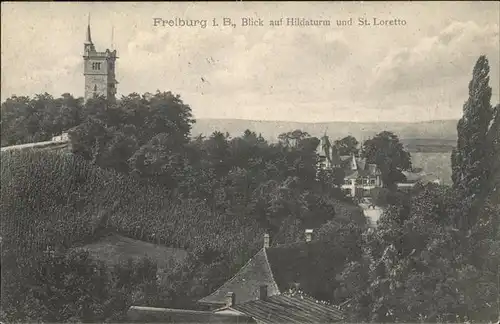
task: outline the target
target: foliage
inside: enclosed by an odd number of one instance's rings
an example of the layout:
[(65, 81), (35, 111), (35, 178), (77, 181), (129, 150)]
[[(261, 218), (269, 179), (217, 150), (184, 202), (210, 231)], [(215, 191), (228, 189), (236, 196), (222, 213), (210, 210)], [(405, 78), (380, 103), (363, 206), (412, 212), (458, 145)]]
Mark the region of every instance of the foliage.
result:
[(330, 195), (334, 197), (340, 198), (344, 198), (341, 192), (341, 186), (344, 184), (345, 172), (343, 168), (336, 167), (329, 169), (322, 169), (318, 170), (317, 174), (317, 178), (319, 186), (321, 191)]
[[(191, 248), (206, 247), (207, 243), (199, 239), (209, 233), (214, 234), (226, 231), (233, 233), (238, 228), (240, 219), (232, 220), (231, 216), (226, 216), (211, 212), (204, 202), (197, 200), (169, 201), (163, 188), (156, 184), (140, 182), (112, 171), (97, 168), (86, 161), (72, 155), (55, 154), (48, 152), (19, 151), (21, 152), (2, 152), (1, 175), (2, 182), (0, 211), (2, 218), (1, 234), (4, 241), (12, 241), (22, 254), (42, 250), (49, 244), (66, 248), (91, 240), (103, 230), (113, 230), (131, 237), (156, 243)], [(213, 243), (222, 247), (224, 242), (217, 242), (214, 237)]]
[(487, 162), (488, 153), (491, 149), (491, 143), (488, 143), (487, 138), (488, 128), (492, 120), (493, 114), (492, 108), (490, 102), (492, 90), (489, 84), (489, 64), (486, 56), (481, 56), (477, 61), (473, 70), (473, 77), (469, 84), (469, 97), (463, 107), (463, 116), (459, 121), (457, 127), (458, 136), (457, 147), (453, 152), (452, 157), (452, 167), (453, 171), (452, 178), (455, 187), (459, 188), (465, 197), (470, 197), (479, 193), (489, 175), (489, 170)]
[(122, 98), (115, 104), (110, 104), (98, 99), (89, 100), (86, 105), (86, 109), (92, 113), (86, 121), (69, 132), (71, 142), (74, 153), (94, 162), (101, 167), (112, 168), (121, 172), (127, 173), (132, 170), (140, 174), (153, 175), (158, 173), (158, 168), (163, 168), (147, 158), (148, 152), (162, 147), (165, 153), (162, 157), (168, 156), (171, 152), (179, 152), (189, 141), (191, 126), (194, 122), (191, 113), (191, 108), (183, 103), (178, 95), (174, 95), (170, 92), (158, 92), (153, 96), (139, 95), (134, 93)]
[[(461, 322), (490, 322), (498, 319), (498, 298), (499, 294), (498, 273), (500, 266), (500, 197), (498, 190), (499, 117), (497, 111), (492, 114), (490, 105), (491, 89), (488, 85), (488, 63), (485, 57), (481, 56), (475, 66), (472, 80), (469, 86), (469, 98), (464, 107), (464, 115), (458, 124), (458, 145), (452, 156), (454, 188), (431, 185), (417, 187), (409, 193), (409, 201), (402, 195), (397, 203), (389, 203), (376, 231), (370, 230), (363, 234), (364, 259), (347, 264), (342, 275), (344, 285), (337, 292), (346, 299), (346, 309), (353, 321), (400, 322)], [(389, 196), (390, 192), (382, 190), (374, 195)]]
[(124, 319), (125, 312), (133, 304), (147, 303), (151, 299), (156, 298), (156, 294), (160, 289), (157, 283), (157, 276), (156, 265), (147, 259), (129, 261), (109, 269), (103, 263), (92, 259), (87, 251), (81, 250), (72, 250), (68, 252), (49, 248), (44, 252), (33, 254), (28, 258), (15, 253), (15, 249), (11, 249), (3, 244), (2, 257), (2, 319), (11, 322), (28, 322), (32, 321), (53, 322), (98, 322), (109, 321), (116, 322)]
[[(376, 232), (367, 232), (364, 237), (365, 260), (349, 264), (343, 272), (344, 286), (341, 292), (352, 299), (347, 308), (354, 321), (400, 322), (412, 322), (416, 320), (428, 322), (451, 322), (467, 320), (486, 321), (494, 319), (496, 298), (499, 292), (496, 283), (496, 270), (499, 265), (498, 242), (491, 245), (491, 238), (480, 237), (486, 228), (482, 226), (476, 227), (469, 233), (456, 230), (453, 225), (462, 209), (453, 198), (457, 192), (429, 186), (412, 198), (410, 215), (406, 219), (401, 216), (397, 208), (390, 208), (383, 217)], [(481, 253), (477, 252), (478, 247), (482, 248)]]
[(338, 226), (328, 227), (321, 230), (318, 238), (306, 244), (300, 242), (276, 247), (267, 251), (267, 256), (272, 267), (273, 275), (279, 287), (292, 288), (296, 285), (300, 285), (300, 289), (305, 293), (317, 299), (328, 301), (336, 301), (335, 291), (340, 284), (338, 275), (342, 270), (345, 263), (359, 260), (361, 256), (361, 234), (362, 228), (351, 223)]
[[(370, 195), (372, 199), (373, 204), (377, 206), (383, 207), (387, 207), (392, 205), (401, 206), (407, 206), (409, 197), (407, 193), (403, 191), (399, 190), (390, 190), (386, 188), (375, 188), (370, 191)], [(418, 184), (414, 189), (418, 190), (419, 186)]]
[(374, 163), (379, 167), (382, 173), (382, 179), (384, 187), (391, 188), (395, 185), (395, 183), (404, 180), (404, 175), (400, 172), (406, 170), (411, 170), (411, 160), (410, 153), (405, 150), (402, 143), (399, 140), (398, 136), (388, 131), (383, 131), (372, 138), (365, 141), (363, 145), (362, 155), (366, 158), (368, 163)]
[[(190, 109), (178, 96), (159, 92), (154, 96), (129, 95), (114, 103), (108, 103), (100, 98), (90, 99), (82, 108), (78, 124), (69, 131), (73, 154), (34, 151), (2, 152), (1, 181), (1, 237), (16, 259), (26, 260), (50, 247), (62, 253), (57, 257), (64, 261), (63, 254), (76, 246), (92, 241), (109, 232), (114, 232), (136, 239), (189, 250), (191, 260), (172, 269), (155, 269), (153, 265), (144, 262), (145, 271), (133, 270), (142, 265), (126, 263), (115, 269), (107, 269), (109, 275), (99, 301), (120, 314), (103, 314), (109, 310), (95, 311), (99, 319), (119, 318), (122, 310), (132, 302), (150, 305), (192, 307), (192, 300), (209, 293), (239, 269), (259, 249), (263, 232), (272, 234), (274, 244), (292, 243), (303, 239), (304, 229), (329, 225), (325, 233), (333, 232), (352, 221), (364, 226), (364, 218), (359, 208), (345, 198), (339, 189), (343, 176), (341, 172), (318, 176), (316, 150), (319, 140), (299, 130), (283, 134), (281, 143), (271, 145), (259, 135), (247, 130), (239, 137), (233, 138), (216, 131), (208, 137), (188, 140), (192, 123)], [(165, 273), (156, 281), (152, 280), (152, 273), (158, 270)], [(28, 267), (38, 269), (40, 260), (35, 257)], [(58, 259), (49, 259), (42, 262), (57, 265)], [(54, 320), (70, 320), (59, 314)], [(137, 275), (141, 278), (134, 281), (130, 278)], [(350, 236), (360, 236), (355, 230)], [(348, 235), (349, 231), (343, 231), (342, 237)], [(133, 282), (133, 287), (123, 283)], [(16, 313), (15, 307), (8, 312)]]
[(340, 155), (353, 155), (351, 154), (357, 155), (359, 151), (358, 147), (359, 143), (355, 137), (349, 135), (339, 140), (336, 140), (334, 145), (337, 147), (338, 153)]
[(1, 104), (1, 146), (6, 146), (33, 142), (46, 141), (79, 124), (85, 119), (85, 112), (83, 108), (83, 100), (75, 98), (69, 94), (64, 94), (59, 98), (55, 98), (46, 93), (37, 95), (34, 98), (13, 96)]
[(298, 147), (299, 143), (304, 139), (310, 137), (310, 135), (306, 132), (304, 132), (300, 130), (295, 130), (289, 132), (283, 133), (278, 136), (280, 143), (286, 147)]

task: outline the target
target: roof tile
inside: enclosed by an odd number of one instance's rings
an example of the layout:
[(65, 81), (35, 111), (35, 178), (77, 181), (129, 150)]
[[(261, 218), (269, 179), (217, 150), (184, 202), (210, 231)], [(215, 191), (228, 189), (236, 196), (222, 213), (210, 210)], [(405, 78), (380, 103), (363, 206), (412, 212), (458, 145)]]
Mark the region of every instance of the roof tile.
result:
[(262, 285), (268, 285), (268, 295), (271, 296), (279, 293), (279, 290), (274, 280), (272, 272), (268, 262), (265, 249), (261, 249), (255, 256), (248, 261), (246, 265), (241, 268), (236, 274), (213, 293), (199, 300), (200, 303), (209, 304), (224, 304), (226, 294), (229, 292), (235, 293), (235, 304), (242, 303), (252, 300), (255, 300), (259, 295), (259, 287)]
[(343, 317), (341, 312), (337, 307), (320, 303), (310, 297), (300, 296), (294, 296), (276, 295), (263, 300), (256, 300), (241, 304), (236, 305), (231, 308), (252, 317), (259, 322), (268, 324), (281, 323), (329, 323), (341, 321)]

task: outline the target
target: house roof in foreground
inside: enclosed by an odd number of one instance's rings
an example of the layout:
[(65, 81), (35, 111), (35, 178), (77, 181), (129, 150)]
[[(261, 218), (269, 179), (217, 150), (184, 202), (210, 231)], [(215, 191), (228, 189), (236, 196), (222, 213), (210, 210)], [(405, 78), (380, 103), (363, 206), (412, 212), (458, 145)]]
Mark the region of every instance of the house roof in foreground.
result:
[(245, 323), (255, 323), (255, 321), (250, 317), (246, 315), (222, 314), (206, 311), (201, 311), (177, 309), (159, 308), (136, 306), (131, 306), (127, 312), (127, 320), (134, 323), (215, 323), (236, 323), (240, 324)]
[(282, 292), (298, 286), (306, 292), (313, 291), (321, 295), (331, 293), (325, 289), (327, 282), (334, 280), (339, 268), (343, 263), (343, 259), (338, 262), (332, 262), (332, 255), (342, 258), (341, 247), (336, 247), (321, 241), (314, 241), (307, 243), (301, 242), (262, 249), (243, 266), (236, 274), (213, 293), (197, 301), (203, 304), (226, 305), (226, 295), (230, 292), (235, 293), (235, 304), (243, 303), (256, 300), (260, 296), (259, 286), (267, 286), (267, 296), (278, 295)]
[(224, 305), (226, 296), (227, 293), (232, 292), (235, 294), (235, 303), (241, 303), (256, 299), (259, 295), (258, 287), (262, 285), (267, 285), (268, 289), (268, 295), (279, 294), (279, 289), (275, 282), (267, 256), (266, 249), (263, 248), (242, 267), (236, 274), (213, 293), (199, 300), (199, 303), (206, 304), (217, 304)]
[(262, 300), (255, 300), (240, 304), (233, 305), (230, 308), (253, 318), (259, 323), (271, 324), (280, 323), (329, 323), (341, 321), (343, 318), (342, 314), (338, 307), (326, 304), (309, 297), (297, 295), (295, 296), (275, 295)]

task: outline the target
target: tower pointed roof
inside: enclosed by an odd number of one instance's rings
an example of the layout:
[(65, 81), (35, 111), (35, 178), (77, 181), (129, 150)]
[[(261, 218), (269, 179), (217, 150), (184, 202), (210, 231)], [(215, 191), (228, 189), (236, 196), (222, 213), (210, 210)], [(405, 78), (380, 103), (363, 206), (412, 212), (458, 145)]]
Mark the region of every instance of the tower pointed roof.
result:
[(353, 154), (351, 155), (352, 159), (351, 164), (351, 169), (353, 170), (357, 170), (358, 168), (358, 167), (355, 155)]
[(88, 24), (86, 36), (85, 44), (93, 44), (91, 39), (91, 35), (90, 20), (90, 15), (89, 13), (88, 20)]

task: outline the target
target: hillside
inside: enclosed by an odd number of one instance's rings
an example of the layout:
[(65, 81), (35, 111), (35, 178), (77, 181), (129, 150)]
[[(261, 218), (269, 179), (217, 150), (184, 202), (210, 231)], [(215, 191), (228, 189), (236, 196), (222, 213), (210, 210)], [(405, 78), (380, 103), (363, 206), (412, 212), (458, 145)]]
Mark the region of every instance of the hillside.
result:
[(276, 141), (279, 134), (296, 129), (300, 129), (315, 137), (322, 136), (325, 132), (333, 139), (337, 139), (349, 135), (356, 137), (360, 141), (368, 138), (383, 130), (389, 130), (397, 134), (400, 138), (411, 142), (418, 138), (420, 142), (430, 141), (434, 144), (441, 144), (440, 140), (444, 140), (444, 144), (456, 141), (457, 132), (456, 130), (457, 120), (440, 120), (410, 123), (398, 123), (378, 122), (366, 123), (344, 122), (304, 123), (298, 122), (276, 121), (243, 120), (233, 119), (197, 119), (192, 131), (193, 136), (200, 134), (208, 135), (215, 131), (227, 132), (232, 136), (238, 136), (242, 134), (244, 130), (249, 129), (257, 133), (261, 133), (264, 138), (271, 141)]
[[(189, 244), (189, 242), (198, 242), (194, 237), (203, 236), (205, 228), (213, 231), (206, 222), (202, 227), (190, 226), (186, 220), (190, 220), (196, 223), (204, 223), (200, 218), (210, 213), (202, 204), (189, 203), (169, 203), (164, 190), (158, 186), (140, 182), (111, 170), (102, 169), (74, 155), (47, 151), (25, 150), (1, 152), (1, 195), (0, 210), (1, 222), (0, 233), (3, 241), (23, 249), (27, 253), (32, 250), (44, 249), (48, 245), (60, 245), (68, 247), (92, 242), (99, 238), (100, 233), (111, 231), (140, 240), (149, 241), (162, 245), (182, 248), (187, 247), (196, 248), (196, 244)], [(160, 230), (163, 235), (156, 235)]]
[(1, 151), (1, 189), (0, 212), (1, 219), (0, 234), (4, 243), (22, 249), (24, 253), (43, 250), (49, 245), (58, 245), (68, 248), (94, 242), (99, 239), (101, 234), (112, 232), (138, 240), (194, 251), (210, 248), (224, 250), (229, 249), (227, 241), (252, 242), (260, 233), (254, 220), (234, 219), (232, 215), (222, 215), (214, 213), (203, 201), (190, 199), (170, 201), (164, 188), (158, 185), (139, 181), (111, 170), (99, 168), (75, 155), (48, 151), (30, 150)]
[(140, 241), (114, 234), (110, 234), (95, 242), (86, 245), (80, 248), (87, 250), (97, 259), (101, 260), (110, 266), (132, 259), (139, 259), (146, 256), (156, 261), (159, 267), (169, 269), (174, 267), (177, 262), (183, 262), (187, 257), (187, 252), (182, 249), (177, 249)]

